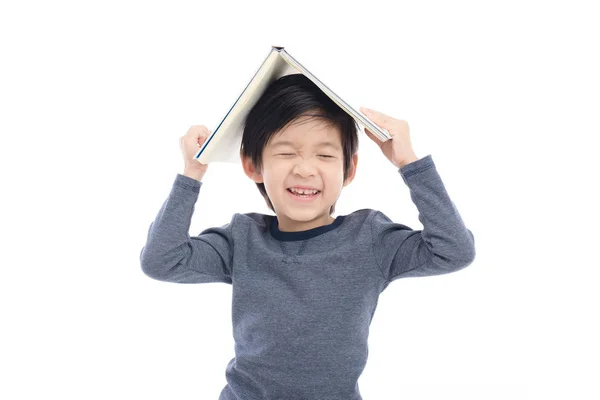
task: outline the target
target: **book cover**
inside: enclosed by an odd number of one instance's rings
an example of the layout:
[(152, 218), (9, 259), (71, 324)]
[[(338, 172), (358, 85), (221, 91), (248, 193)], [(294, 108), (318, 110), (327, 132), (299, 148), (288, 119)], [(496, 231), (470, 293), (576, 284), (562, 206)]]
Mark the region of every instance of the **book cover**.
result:
[(319, 80), (287, 52), (284, 47), (272, 46), (271, 50), (268, 55), (251, 80), (220, 123), (200, 148), (194, 157), (198, 161), (204, 164), (217, 162), (241, 163), (239, 155), (245, 119), (252, 108), (260, 98), (270, 84), (283, 76), (300, 73), (304, 74), (341, 108), (345, 111), (359, 124), (367, 128), (383, 141), (392, 138), (386, 130), (379, 127), (361, 113), (350, 106)]

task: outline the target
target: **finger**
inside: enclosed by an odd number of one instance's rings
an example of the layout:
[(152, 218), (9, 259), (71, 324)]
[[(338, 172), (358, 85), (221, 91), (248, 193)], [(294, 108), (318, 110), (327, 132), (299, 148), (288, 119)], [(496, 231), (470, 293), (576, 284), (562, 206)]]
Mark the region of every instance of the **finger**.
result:
[(203, 143), (207, 140), (211, 133), (206, 126), (202, 125), (192, 125), (188, 130), (186, 134), (182, 139), (186, 142), (197, 147), (201, 147)]
[(393, 124), (394, 118), (383, 113), (375, 110), (369, 109), (365, 107), (360, 107), (360, 111), (364, 113), (370, 120), (378, 125), (383, 128), (387, 130), (391, 129)]
[(196, 137), (204, 137), (209, 136), (210, 132), (206, 126), (202, 125), (192, 125), (188, 130), (186, 134), (186, 136)]

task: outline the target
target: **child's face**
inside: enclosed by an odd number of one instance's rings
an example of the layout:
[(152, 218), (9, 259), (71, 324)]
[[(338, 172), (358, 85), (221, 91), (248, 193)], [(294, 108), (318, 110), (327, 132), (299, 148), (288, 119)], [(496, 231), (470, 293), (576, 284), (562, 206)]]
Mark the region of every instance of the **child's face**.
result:
[[(280, 231), (303, 231), (332, 223), (334, 219), (329, 214), (330, 208), (340, 195), (342, 188), (353, 180), (357, 162), (357, 155), (353, 156), (351, 170), (345, 183), (343, 179), (343, 153), (340, 133), (337, 129), (327, 125), (321, 120), (300, 118), (272, 137), (263, 151), (263, 167), (261, 173), (251, 172), (245, 164), (246, 173), (256, 182), (263, 182), (268, 195), (277, 215)], [(301, 186), (319, 190), (318, 194), (305, 197), (299, 197), (288, 189)], [(324, 145), (327, 141), (334, 146)]]

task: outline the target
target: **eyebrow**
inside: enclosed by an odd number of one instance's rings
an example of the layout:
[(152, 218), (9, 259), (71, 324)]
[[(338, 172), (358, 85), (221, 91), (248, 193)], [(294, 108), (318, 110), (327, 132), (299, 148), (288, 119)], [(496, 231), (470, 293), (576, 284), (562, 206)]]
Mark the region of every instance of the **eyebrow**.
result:
[[(335, 149), (336, 150), (340, 150), (340, 147), (334, 143), (328, 141), (324, 141), (316, 144), (315, 147), (330, 147)], [(277, 147), (289, 145), (289, 146), (296, 147), (295, 144), (289, 141), (281, 141), (277, 142), (272, 145), (273, 147)]]

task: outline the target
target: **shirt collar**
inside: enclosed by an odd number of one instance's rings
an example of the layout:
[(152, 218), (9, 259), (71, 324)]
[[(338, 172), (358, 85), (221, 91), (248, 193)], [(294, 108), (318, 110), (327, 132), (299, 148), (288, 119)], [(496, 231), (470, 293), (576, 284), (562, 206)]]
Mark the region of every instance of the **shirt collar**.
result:
[(275, 239), (285, 241), (296, 241), (309, 239), (330, 231), (340, 226), (344, 219), (345, 215), (340, 215), (330, 224), (303, 231), (291, 232), (280, 231), (278, 227), (278, 220), (276, 216), (271, 216), (270, 231), (271, 234)]

